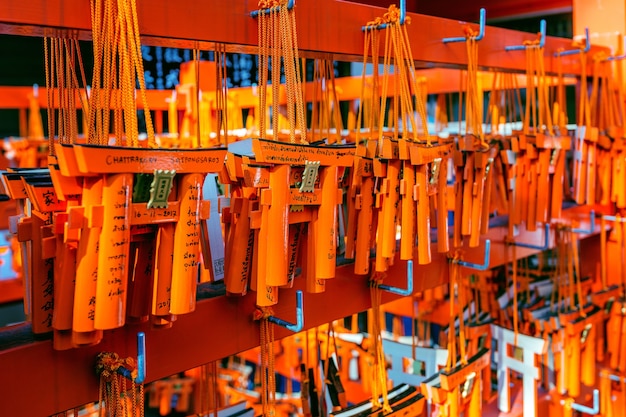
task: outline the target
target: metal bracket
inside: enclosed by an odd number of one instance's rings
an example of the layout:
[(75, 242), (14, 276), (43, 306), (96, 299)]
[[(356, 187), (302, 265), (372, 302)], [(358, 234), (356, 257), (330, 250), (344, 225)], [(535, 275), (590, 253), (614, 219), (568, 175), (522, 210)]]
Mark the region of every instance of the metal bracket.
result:
[(169, 196), (173, 187), (174, 178), (176, 174), (176, 170), (167, 170), (155, 169), (154, 171), (153, 180), (150, 186), (150, 197), (147, 206), (148, 209), (155, 208), (167, 208)]
[(603, 218), (608, 221), (617, 222), (626, 222), (626, 216), (624, 217), (620, 217), (618, 220), (617, 216), (613, 215), (602, 215), (602, 219)]
[(383, 284), (379, 284), (378, 288), (391, 293), (403, 296), (409, 296), (413, 294), (413, 261), (409, 260), (407, 263), (407, 271), (406, 275), (407, 283), (407, 288), (405, 289), (400, 288), (387, 285)]
[[(543, 18), (540, 22), (540, 33), (539, 31), (540, 38), (538, 47), (542, 49), (545, 45), (546, 33), (546, 22)], [(507, 46), (505, 47), (505, 51), (525, 50), (528, 46), (534, 46), (531, 44), (529, 45), (517, 45)]]
[[(483, 8), (480, 9), (479, 24), (479, 34), (473, 38), (474, 40), (479, 41), (483, 39), (485, 30), (486, 20), (486, 10)], [(467, 38), (465, 37), (451, 37), (445, 38), (443, 40), (444, 45), (445, 43), (464, 42)]]
[[(251, 17), (258, 17), (259, 14), (264, 13), (262, 14), (267, 14), (272, 10), (275, 8), (269, 8), (267, 9), (261, 9), (253, 11), (250, 14)], [(292, 10), (295, 4), (295, 0), (289, 0), (288, 4), (287, 5), (287, 10)], [(274, 10), (279, 11), (281, 6), (277, 6)]]
[[(573, 402), (571, 405), (572, 409), (579, 412), (592, 415), (598, 415), (600, 411), (599, 396), (599, 390), (594, 388), (593, 393), (593, 408)], [(561, 400), (560, 402), (562, 406), (565, 404), (565, 400)]]
[(609, 379), (612, 381), (622, 383), (626, 383), (626, 378), (623, 378), (617, 375), (609, 373), (605, 371), (604, 370), (601, 374), (601, 376)]
[(271, 323), (278, 325), (287, 329), (293, 332), (298, 332), (302, 331), (304, 326), (303, 311), (303, 296), (302, 291), (298, 290), (296, 293), (296, 324), (291, 323), (271, 315), (268, 319)]
[(526, 248), (535, 249), (543, 251), (549, 249), (550, 226), (550, 224), (545, 224), (544, 242), (543, 245), (537, 245), (526, 243), (514, 241), (507, 241), (506, 243), (517, 246)]
[[(608, 56), (610, 57), (606, 58), (607, 61), (620, 60), (626, 58), (626, 53), (625, 53), (621, 55)], [(622, 42), (622, 46), (623, 44), (622, 51), (626, 46), (626, 36), (624, 36)]]
[[(585, 27), (585, 46), (583, 50), (585, 53), (589, 51), (591, 46), (590, 44), (590, 40), (589, 29)], [(572, 55), (580, 52), (581, 48), (577, 49), (570, 50), (557, 52), (556, 51), (555, 56), (561, 56)]]
[(589, 229), (576, 228), (572, 228), (571, 231), (575, 233), (588, 234), (592, 234), (595, 230), (595, 221), (596, 215), (594, 210), (591, 210), (590, 213), (589, 218), (590, 224)]
[[(399, 6), (400, 14), (399, 20), (399, 24), (402, 25), (405, 23), (406, 17), (406, 0), (400, 0)], [(378, 25), (374, 25), (362, 26), (362, 31), (383, 29), (387, 27), (387, 23), (385, 23)]]
[[(146, 371), (145, 346), (145, 333), (140, 331), (137, 335), (137, 376), (133, 381), (137, 384), (142, 384), (145, 380)], [(117, 373), (121, 375), (130, 380), (133, 380), (132, 373), (131, 371), (124, 367), (117, 367)]]
[(490, 258), (490, 250), (491, 242), (488, 238), (485, 241), (485, 248), (483, 262), (482, 264), (477, 264), (464, 261), (461, 260), (455, 261), (452, 259), (451, 261), (456, 263), (461, 266), (481, 271), (485, 271), (489, 268)]
[(315, 183), (317, 179), (320, 165), (320, 161), (305, 161), (305, 167), (303, 173), (302, 172), (301, 184), (299, 188), (299, 192), (304, 192), (313, 193), (315, 189)]

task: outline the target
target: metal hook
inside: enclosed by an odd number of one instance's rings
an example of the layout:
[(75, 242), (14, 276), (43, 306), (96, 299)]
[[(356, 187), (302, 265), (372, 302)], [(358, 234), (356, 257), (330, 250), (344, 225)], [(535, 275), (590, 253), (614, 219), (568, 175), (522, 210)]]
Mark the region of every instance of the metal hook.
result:
[[(605, 59), (608, 61), (616, 60), (620, 60), (626, 58), (626, 51), (624, 54), (620, 55), (613, 56), (609, 56), (609, 57)], [(623, 41), (622, 43), (623, 45), (621, 49), (624, 50), (626, 49), (626, 36), (623, 37)]]
[(412, 295), (413, 291), (413, 261), (409, 260), (407, 263), (407, 271), (406, 275), (407, 283), (407, 288), (403, 289), (383, 284), (378, 285), (379, 288), (385, 291), (395, 294), (403, 296), (408, 296)]
[[(573, 402), (571, 405), (572, 409), (579, 412), (588, 414), (592, 415), (596, 415), (600, 413), (599, 394), (599, 390), (594, 388), (593, 393), (593, 408)], [(561, 405), (565, 404), (565, 400), (561, 400)]]
[[(267, 14), (274, 8), (269, 8), (267, 9), (263, 9), (252, 11), (250, 14), (251, 17), (257, 17), (260, 13)], [(287, 10), (292, 10), (295, 4), (295, 0), (289, 0), (287, 6)], [(280, 6), (277, 6), (275, 10), (280, 12)]]
[(483, 263), (481, 264), (477, 264), (464, 261), (461, 260), (455, 261), (458, 265), (469, 268), (475, 269), (480, 271), (484, 271), (489, 268), (490, 258), (490, 247), (491, 243), (489, 239), (485, 239), (485, 247)]
[[(480, 9), (479, 24), (479, 34), (473, 38), (474, 40), (479, 41), (483, 39), (485, 30), (486, 20), (486, 10), (483, 8)], [(450, 37), (443, 39), (443, 43), (463, 42), (468, 38), (464, 37)]]
[[(543, 18), (540, 22), (540, 33), (539, 48), (543, 48), (545, 46), (546, 32), (546, 22)], [(527, 46), (528, 45), (514, 45), (512, 46), (506, 46), (504, 51), (525, 50)]]
[(619, 222), (626, 222), (626, 217), (620, 217), (618, 220), (617, 216), (613, 215), (602, 215), (603, 218), (608, 221)]
[(600, 375), (611, 380), (612, 381), (618, 382), (623, 383), (621, 382), (626, 382), (626, 378), (623, 378), (617, 375), (613, 374), (603, 371)]
[(400, 0), (400, 15), (399, 22), (401, 25), (405, 23), (406, 15), (406, 0)]
[[(400, 14), (399, 20), (399, 24), (402, 25), (405, 23), (406, 17), (406, 0), (400, 0), (399, 6)], [(362, 26), (362, 31), (383, 29), (387, 27), (387, 23), (385, 23), (378, 25), (374, 25)]]
[(269, 316), (268, 319), (271, 322), (275, 324), (285, 328), (293, 332), (301, 332), (304, 326), (303, 311), (303, 296), (302, 291), (298, 290), (296, 293), (296, 324), (293, 324), (281, 319), (274, 316)]
[[(589, 29), (585, 27), (585, 46), (583, 50), (583, 52), (587, 52), (589, 51), (591, 46), (590, 43)], [(575, 54), (579, 52), (580, 52), (580, 48), (576, 49), (558, 52), (555, 53), (555, 56), (563, 56)]]
[(594, 210), (591, 210), (590, 212), (589, 221), (590, 219), (590, 224), (589, 229), (576, 228), (572, 228), (571, 231), (575, 233), (588, 234), (592, 234), (595, 230), (595, 219), (596, 215)]
[(526, 248), (535, 249), (542, 251), (549, 249), (549, 244), (550, 226), (549, 224), (545, 224), (544, 242), (543, 245), (537, 245), (526, 243), (514, 241), (510, 241), (506, 243), (508, 243), (517, 246)]
[[(146, 373), (145, 342), (145, 333), (140, 331), (137, 335), (137, 377), (133, 379), (136, 384), (140, 384), (144, 382)], [(121, 366), (117, 368), (117, 373), (121, 375), (130, 380), (133, 380), (132, 372), (126, 368)]]

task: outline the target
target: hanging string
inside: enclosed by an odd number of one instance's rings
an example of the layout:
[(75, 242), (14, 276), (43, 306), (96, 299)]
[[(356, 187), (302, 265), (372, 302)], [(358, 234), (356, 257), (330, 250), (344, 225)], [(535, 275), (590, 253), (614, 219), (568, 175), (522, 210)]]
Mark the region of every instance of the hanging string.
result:
[[(260, 79), (259, 112), (265, 112), (267, 103), (264, 90), (267, 86), (267, 79), (265, 75), (268, 63), (266, 57), (271, 47), (272, 113), (273, 140), (279, 140), (279, 130), (281, 67), (281, 57), (283, 62), (285, 74), (285, 85), (287, 101), (287, 117), (289, 125), (289, 139), (291, 143), (296, 143), (296, 131), (300, 137), (300, 143), (309, 143), (306, 139), (306, 120), (302, 90), (302, 80), (299, 55), (297, 44), (297, 36), (295, 15), (293, 10), (288, 10), (286, 0), (270, 2), (261, 0), (258, 7), (267, 10), (267, 17), (264, 12), (259, 15), (259, 37), (260, 69), (261, 75)], [(265, 121), (259, 121), (260, 130), (264, 130)]]
[(590, 104), (589, 99), (588, 93), (587, 78), (587, 69), (586, 54), (582, 48), (580, 51), (581, 76), (580, 78), (581, 82), (580, 93), (579, 105), (578, 124), (580, 126), (584, 125), (587, 126), (591, 126)]
[[(366, 141), (361, 139), (362, 129), (367, 130), (368, 139), (373, 137), (376, 126), (376, 120), (374, 115), (377, 111), (379, 104), (379, 100), (378, 96), (379, 92), (378, 80), (379, 76), (378, 70), (379, 64), (379, 35), (378, 30), (365, 30), (365, 36), (362, 67), (360, 97), (356, 121), (355, 141), (357, 149), (361, 149), (357, 153), (365, 154), (366, 145)], [(366, 75), (366, 71), (370, 49), (373, 73), (368, 86), (368, 79)], [(352, 184), (357, 184), (359, 173), (355, 168), (352, 172)], [(352, 330), (356, 329), (354, 315)], [(352, 192), (356, 192), (356, 187), (352, 185)]]
[[(222, 146), (227, 146), (229, 142), (228, 121), (228, 93), (227, 68), (226, 45), (218, 43), (215, 48), (216, 78), (216, 98), (217, 132), (218, 143)], [(224, 140), (222, 140), (222, 131), (223, 129)]]
[[(259, 55), (258, 65), (259, 81), (259, 87), (258, 91), (259, 99), (259, 112), (256, 116), (258, 120), (259, 137), (265, 140), (267, 132), (266, 127), (267, 95), (267, 82), (268, 62), (269, 58), (268, 53), (268, 27), (266, 15), (265, 13), (260, 13), (258, 19), (258, 33)], [(259, 6), (262, 5), (260, 1)]]
[(622, 282), (622, 297), (626, 296), (626, 240), (626, 223), (622, 216), (616, 216), (616, 224), (618, 224), (619, 231), (618, 236), (619, 236), (618, 245), (620, 249), (621, 268)]
[[(376, 64), (373, 64), (374, 71), (377, 71), (377, 65), (377, 59), (374, 55), (373, 41), (372, 40), (373, 36), (379, 32), (371, 30), (365, 30), (365, 36), (363, 58), (362, 64), (363, 70), (361, 76), (361, 86), (360, 101), (357, 114), (355, 137), (356, 146), (358, 147), (362, 146), (361, 141), (361, 133), (365, 103), (364, 103), (366, 95), (367, 86), (366, 79), (367, 81), (365, 68), (367, 67), (367, 61), (369, 54), (370, 46), (372, 46), (372, 61), (376, 63)], [(373, 84), (377, 79), (376, 75), (372, 77)], [(369, 120), (368, 126), (373, 126)], [(372, 87), (372, 94), (376, 90)], [(373, 95), (372, 100), (373, 102)]]
[(276, 383), (275, 376), (274, 329), (274, 325), (269, 321), (269, 317), (273, 314), (272, 309), (264, 307), (259, 307), (255, 313), (255, 320), (259, 320), (260, 324), (260, 340), (261, 362), (260, 366), (261, 382), (261, 397), (263, 416), (267, 417), (271, 417), (275, 415)]
[(278, 29), (279, 23), (279, 19), (277, 7), (271, 8), (270, 17), (270, 25), (268, 29), (269, 34), (272, 38), (271, 51), (272, 51), (271, 66), (272, 98), (272, 130), (273, 140), (279, 140), (279, 118), (280, 84), (280, 44), (279, 46), (280, 34)]
[(388, 88), (391, 63), (390, 44), (391, 38), (388, 36), (390, 29), (388, 25), (385, 30), (386, 32), (383, 59), (383, 79), (381, 95), (381, 104), (378, 116), (378, 142), (382, 148), (383, 133), (384, 133), (383, 129), (385, 118), (387, 113), (386, 109), (387, 105)]
[[(373, 279), (370, 288), (370, 293), (372, 308), (372, 317), (371, 330), (370, 334), (372, 339), (372, 355), (374, 363), (373, 370), (372, 397), (372, 404), (375, 409), (382, 408), (384, 414), (391, 413), (392, 409), (390, 405), (388, 396), (386, 362), (382, 341), (382, 314), (380, 309), (382, 292), (378, 285), (383, 278), (381, 275)], [(382, 396), (382, 404), (380, 399)]]
[[(465, 367), (468, 363), (467, 358), (466, 347), (466, 343), (465, 322), (464, 311), (467, 306), (465, 294), (465, 288), (461, 284), (460, 268), (457, 266), (455, 269), (456, 278), (455, 283), (457, 289), (458, 309), (459, 331), (459, 336), (458, 340), (460, 359), (460, 363)], [(454, 338), (454, 331), (452, 334)]]
[[(202, 142), (201, 137), (200, 114), (200, 104), (202, 93), (200, 87), (200, 51), (196, 46), (193, 50), (194, 74), (195, 83), (194, 98), (194, 102), (193, 100), (195, 110), (194, 119), (196, 132), (195, 133), (195, 139), (193, 142), (193, 147), (198, 148)], [(219, 130), (219, 124), (218, 127)]]
[(457, 359), (456, 342), (456, 332), (455, 328), (456, 316), (455, 305), (454, 301), (455, 297), (457, 284), (456, 279), (457, 279), (459, 254), (457, 250), (454, 258), (450, 261), (449, 268), (449, 322), (447, 344), (448, 356), (445, 368), (446, 372), (450, 372), (452, 368), (454, 368)]
[[(430, 146), (430, 136), (428, 131), (426, 107), (424, 101), (424, 96), (421, 88), (417, 81), (416, 73), (406, 25), (410, 24), (410, 19), (406, 19), (404, 26), (399, 23), (399, 11), (395, 5), (391, 5), (381, 20), (369, 23), (367, 25), (385, 23), (385, 42), (383, 70), (383, 81), (380, 101), (381, 107), (378, 113), (379, 139), (382, 139), (383, 132), (382, 128), (386, 116), (388, 125), (393, 128), (394, 139), (398, 139), (401, 130), (403, 134), (403, 138), (417, 142), (420, 132), (425, 138), (426, 145)], [(395, 87), (392, 99), (393, 111), (387, 112), (386, 107), (392, 64), (394, 69), (393, 80)], [(377, 30), (366, 30), (366, 43), (370, 35), (377, 44)], [(416, 121), (415, 109), (420, 122)], [(400, 120), (402, 129), (395, 121)], [(376, 80), (377, 74), (373, 74)]]
[[(54, 44), (54, 38), (44, 37), (44, 64), (47, 100), (47, 115), (48, 137), (49, 149), (50, 155), (55, 155), (55, 145), (54, 141), (55, 135), (54, 112), (54, 102), (53, 85), (52, 81), (54, 78), (54, 66), (50, 63), (55, 59), (50, 57), (49, 46), (49, 40)], [(54, 46), (52, 48), (52, 55), (54, 55)]]
[(513, 303), (513, 322), (514, 340), (514, 344), (516, 347), (518, 342), (519, 328), (519, 318), (518, 295), (517, 289), (518, 287), (518, 277), (517, 262), (516, 245), (514, 244), (510, 246), (512, 246), (512, 281)]
[(477, 33), (468, 27), (466, 30), (466, 47), (468, 60), (467, 79), (466, 108), (466, 133), (474, 135), (480, 142), (480, 146), (484, 148), (488, 146), (483, 133), (482, 122), (482, 109), (480, 104), (482, 91), (480, 91), (478, 80), (478, 44), (476, 40)]
[[(155, 146), (154, 129), (145, 90), (145, 82), (135, 0), (94, 0), (91, 7), (94, 51), (94, 65), (90, 106), (94, 111), (89, 111), (89, 143), (108, 145), (110, 112), (112, 99), (121, 101), (119, 108), (123, 109), (124, 130), (126, 135), (126, 146), (137, 147), (139, 137), (137, 119), (137, 108), (135, 100), (135, 84), (139, 83), (139, 92), (142, 102), (149, 146)], [(115, 144), (122, 145), (122, 138), (118, 136), (122, 127), (116, 126)], [(114, 86), (119, 90), (119, 95), (113, 90)], [(116, 118), (116, 124), (121, 120)]]
[[(77, 39), (61, 39), (44, 37), (44, 66), (46, 83), (47, 103), (49, 155), (55, 156), (55, 141), (56, 127), (60, 128), (58, 136), (59, 143), (75, 143), (78, 136), (78, 127), (76, 94), (78, 91), (81, 107), (87, 115), (89, 111), (89, 107), (79, 90), (81, 86), (78, 81), (76, 60), (81, 73), (82, 86), (85, 86), (84, 70), (79, 45)], [(58, 101), (58, 113), (56, 110)]]
[(554, 136), (554, 125), (550, 105), (550, 101), (548, 79), (546, 75), (544, 57), (544, 48), (539, 45), (537, 40), (533, 49), (536, 55), (538, 80), (537, 84), (538, 88), (538, 101), (539, 123), (539, 127), (543, 132), (545, 130), (550, 136)]
[(132, 38), (131, 48), (132, 56), (135, 67), (141, 95), (147, 132), (148, 142), (148, 146), (153, 147), (155, 146), (155, 136), (151, 113), (150, 112), (147, 98), (143, 64), (143, 59), (141, 53), (141, 47), (136, 6), (136, 0), (130, 0), (130, 5), (127, 11), (128, 15), (127, 16), (132, 24), (131, 32)]
[[(118, 354), (105, 352), (98, 355), (96, 367), (96, 371), (100, 378), (99, 395), (99, 417), (144, 417), (144, 387), (143, 383), (139, 384), (134, 383), (137, 373), (136, 365), (133, 358), (120, 358)], [(122, 367), (129, 371), (132, 379), (130, 389), (128, 389), (127, 378), (117, 373), (120, 367)]]
[(295, 25), (295, 14), (287, 8), (287, 1), (282, 0), (279, 12), (279, 26), (281, 30), (283, 54), (283, 59), (285, 74), (285, 81), (287, 96), (287, 112), (289, 124), (289, 134), (291, 144), (296, 142), (295, 134), (297, 130), (300, 135), (300, 143), (308, 143), (306, 139), (306, 122), (304, 118), (304, 106), (302, 94), (299, 63), (300, 63), (297, 46), (297, 33)]
[(525, 63), (526, 61), (526, 102), (523, 129), (524, 134), (526, 135), (530, 134), (531, 120), (533, 130), (536, 131), (535, 108), (535, 86), (534, 61), (534, 56), (532, 48), (527, 47), (525, 50), (526, 58)]
[(214, 361), (209, 364), (211, 379), (210, 383), (212, 388), (213, 396), (213, 416), (216, 417), (218, 416), (218, 411), (220, 407), (219, 393), (218, 376), (218, 361)]

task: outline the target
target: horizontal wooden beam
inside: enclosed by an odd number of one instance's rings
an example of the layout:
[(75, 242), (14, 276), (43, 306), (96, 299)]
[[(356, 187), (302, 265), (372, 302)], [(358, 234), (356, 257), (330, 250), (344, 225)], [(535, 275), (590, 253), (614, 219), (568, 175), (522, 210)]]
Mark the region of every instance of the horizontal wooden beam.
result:
[(476, 19), (478, 12), (478, 7), (485, 7), (488, 13), (488, 19), (517, 19), (526, 17), (543, 16), (556, 13), (564, 13), (572, 11), (572, 0), (483, 0), (479, 3), (460, 0), (444, 0), (440, 1), (420, 1), (415, 9), (410, 9), (420, 13), (456, 19)]
[[(105, 332), (104, 340), (96, 346), (65, 351), (54, 351), (50, 340), (29, 342), (0, 352), (0, 368), (6, 377), (0, 378), (0, 391), (6, 400), (0, 402), (0, 416), (25, 417), (49, 415), (97, 400), (98, 396), (98, 382), (94, 368), (96, 354), (103, 351), (113, 351), (125, 356), (135, 356), (135, 336), (138, 331), (146, 331), (147, 357), (147, 380), (151, 381), (259, 346), (259, 327), (252, 318), (255, 307), (255, 293), (242, 297), (219, 296), (198, 302), (196, 312), (179, 316), (170, 329), (153, 329), (148, 324), (134, 325), (128, 324), (120, 329)], [(304, 319), (306, 328), (312, 328), (370, 308), (370, 298), (367, 277), (351, 274), (352, 264), (339, 268), (337, 277), (328, 281), (326, 293), (304, 295)], [(444, 255), (438, 255), (431, 265), (414, 268), (416, 290), (443, 284), (447, 276), (447, 263)], [(280, 291), (280, 302), (274, 309), (275, 315), (289, 321), (295, 321), (295, 291), (290, 289)], [(397, 262), (389, 273), (388, 283), (402, 286), (406, 271), (404, 263)], [(276, 337), (281, 338), (289, 334), (286, 330), (276, 326)], [(295, 288), (304, 289), (303, 279), (296, 279)], [(384, 302), (395, 299), (399, 296), (385, 294)]]
[[(139, 0), (137, 6), (142, 43), (178, 47), (212, 49), (215, 43), (226, 44), (231, 51), (254, 52), (258, 43), (257, 21), (248, 14), (256, 8), (257, 2), (250, 0), (233, 2), (215, 1), (199, 1)], [(332, 57), (339, 60), (362, 61), (364, 37), (361, 26), (385, 14), (383, 8), (337, 0), (298, 0), (296, 6), (298, 41), (302, 55), (316, 57)], [(90, 16), (89, 3), (81, 0), (57, 0), (39, 1), (5, 0), (0, 3), (0, 33), (39, 36), (69, 36), (88, 39), (90, 35)], [(427, 67), (465, 67), (468, 62), (464, 43), (443, 44), (442, 38), (464, 36), (465, 22), (412, 13), (407, 13), (411, 20), (408, 30), (414, 58), (419, 65)], [(519, 45), (535, 36), (531, 34), (488, 26), (479, 47), (479, 65), (484, 68), (517, 71), (525, 71), (524, 51), (505, 52), (506, 45)], [(572, 48), (572, 40), (548, 37), (546, 41), (546, 72), (555, 73), (557, 59), (552, 56), (559, 50)], [(563, 57), (563, 71), (569, 74), (580, 74), (580, 63), (577, 56)], [(609, 52), (607, 48), (592, 47), (591, 54), (601, 51)]]
[[(440, 69), (423, 69), (417, 71), (417, 76), (423, 81), (428, 94), (438, 94), (459, 92), (461, 88), (460, 70), (444, 68)], [(23, 86), (0, 86), (0, 109), (25, 109), (29, 107), (30, 99), (33, 95), (33, 87)], [(352, 77), (338, 77), (335, 82), (336, 90), (339, 101), (349, 101), (359, 99), (361, 94), (362, 76), (354, 76)], [(253, 108), (258, 105), (258, 87), (237, 87), (229, 89), (229, 97), (241, 108)], [(146, 91), (147, 100), (150, 110), (156, 110), (167, 111), (169, 105), (167, 101), (171, 98), (173, 90), (159, 90), (151, 89)], [(480, 72), (479, 75), (484, 92), (493, 89), (494, 72)], [(43, 87), (38, 87), (37, 103), (41, 109), (47, 108), (47, 89)], [(315, 96), (314, 90), (317, 86), (312, 81), (305, 84), (305, 100), (309, 102), (313, 101)], [(524, 88), (526, 84), (526, 76), (518, 73), (516, 82), (519, 88)], [(565, 77), (563, 82), (567, 85), (573, 85), (577, 80), (573, 77)], [(281, 86), (280, 104), (286, 104), (286, 94), (282, 94), (285, 85)], [(185, 99), (179, 99), (177, 105), (178, 110), (185, 110)], [(81, 108), (82, 104), (76, 91), (74, 102), (77, 108)], [(215, 92), (203, 92), (204, 97), (215, 100)], [(389, 96), (394, 93), (394, 83), (390, 79), (388, 91)], [(269, 104), (272, 99), (272, 90), (270, 85), (267, 89)], [(556, 85), (556, 77), (548, 79), (548, 84)], [(139, 109), (143, 109), (143, 103), (140, 99), (136, 103)], [(55, 107), (58, 108), (59, 100), (55, 98)], [(52, 92), (55, 97), (58, 93), (56, 89)], [(318, 94), (317, 101), (322, 98)], [(367, 77), (366, 82), (372, 79)], [(501, 88), (498, 84), (495, 88)]]

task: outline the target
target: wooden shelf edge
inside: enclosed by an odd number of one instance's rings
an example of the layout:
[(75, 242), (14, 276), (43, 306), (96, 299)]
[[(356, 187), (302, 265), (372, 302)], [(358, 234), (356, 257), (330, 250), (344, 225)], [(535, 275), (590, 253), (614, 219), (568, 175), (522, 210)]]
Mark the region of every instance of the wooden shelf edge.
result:
[[(256, 294), (251, 293), (243, 297), (222, 296), (197, 302), (196, 312), (179, 317), (170, 329), (153, 329), (147, 324), (127, 325), (123, 328), (105, 332), (104, 340), (96, 346), (54, 352), (51, 340), (33, 342), (0, 352), (0, 369), (10, 378), (0, 378), (0, 392), (11, 401), (0, 401), (0, 414), (14, 417), (52, 414), (97, 400), (98, 396), (98, 382), (94, 369), (96, 355), (103, 351), (113, 351), (123, 356), (135, 356), (135, 336), (138, 331), (146, 331), (147, 357), (147, 380), (152, 381), (258, 346), (259, 342), (259, 325), (252, 320)], [(352, 265), (338, 267), (337, 277), (328, 281), (325, 293), (304, 295), (304, 312), (305, 328), (311, 328), (370, 308), (369, 288), (365, 276), (357, 276), (351, 273)], [(447, 276), (447, 260), (440, 254), (431, 265), (415, 267), (415, 289), (419, 290), (444, 283)], [(288, 289), (280, 292), (280, 302), (274, 309), (275, 315), (289, 321), (295, 321), (295, 291)], [(402, 287), (406, 271), (404, 262), (397, 262), (388, 273), (388, 282)], [(283, 338), (289, 331), (276, 327), (276, 338)], [(304, 279), (298, 278), (294, 287), (304, 289)], [(394, 295), (385, 294), (384, 303), (399, 297)], [(31, 401), (36, 394), (38, 401)]]
[[(64, 351), (54, 351), (50, 340), (29, 343), (0, 352), (0, 369), (11, 378), (0, 378), (0, 392), (12, 401), (0, 401), (0, 415), (20, 416), (49, 415), (98, 400), (98, 382), (94, 369), (95, 358), (98, 352), (112, 351), (124, 356), (136, 356), (135, 340), (137, 331), (146, 331), (147, 353), (147, 382), (158, 379), (259, 346), (259, 326), (251, 319), (255, 308), (255, 292), (242, 297), (221, 296), (197, 302), (196, 312), (178, 317), (170, 329), (153, 329), (149, 324), (127, 325), (123, 328), (105, 332), (103, 341), (95, 346)], [(312, 328), (370, 308), (370, 296), (366, 276), (357, 276), (352, 272), (353, 264), (337, 267), (336, 277), (327, 281), (326, 292), (318, 294), (304, 293), (304, 312), (305, 328)], [(445, 254), (438, 254), (433, 244), (433, 260), (429, 265), (414, 265), (414, 291), (418, 292), (446, 283), (448, 275), (448, 260)], [(274, 309), (275, 315), (289, 321), (295, 321), (295, 289), (305, 289), (305, 277), (295, 279), (294, 289), (280, 289), (279, 303)], [(506, 228), (492, 228), (487, 236), (493, 240), (490, 267), (502, 265), (508, 260), (502, 251), (505, 243), (497, 243), (506, 232)], [(406, 262), (397, 260), (387, 273), (385, 283), (405, 288)], [(472, 262), (480, 262), (484, 248), (484, 239), (479, 247), (467, 251), (465, 259)], [(589, 207), (565, 210), (565, 218), (579, 218)], [(525, 241), (542, 241), (541, 232), (525, 232), (521, 237)], [(519, 248), (516, 255), (520, 258), (536, 254), (540, 250)], [(396, 295), (384, 293), (383, 303), (401, 298)], [(287, 336), (289, 331), (276, 327), (276, 338)], [(37, 392), (38, 402), (29, 401)]]
[(0, 280), (0, 304), (15, 302), (23, 300), (24, 294), (23, 283), (21, 278), (13, 278), (15, 279)]

